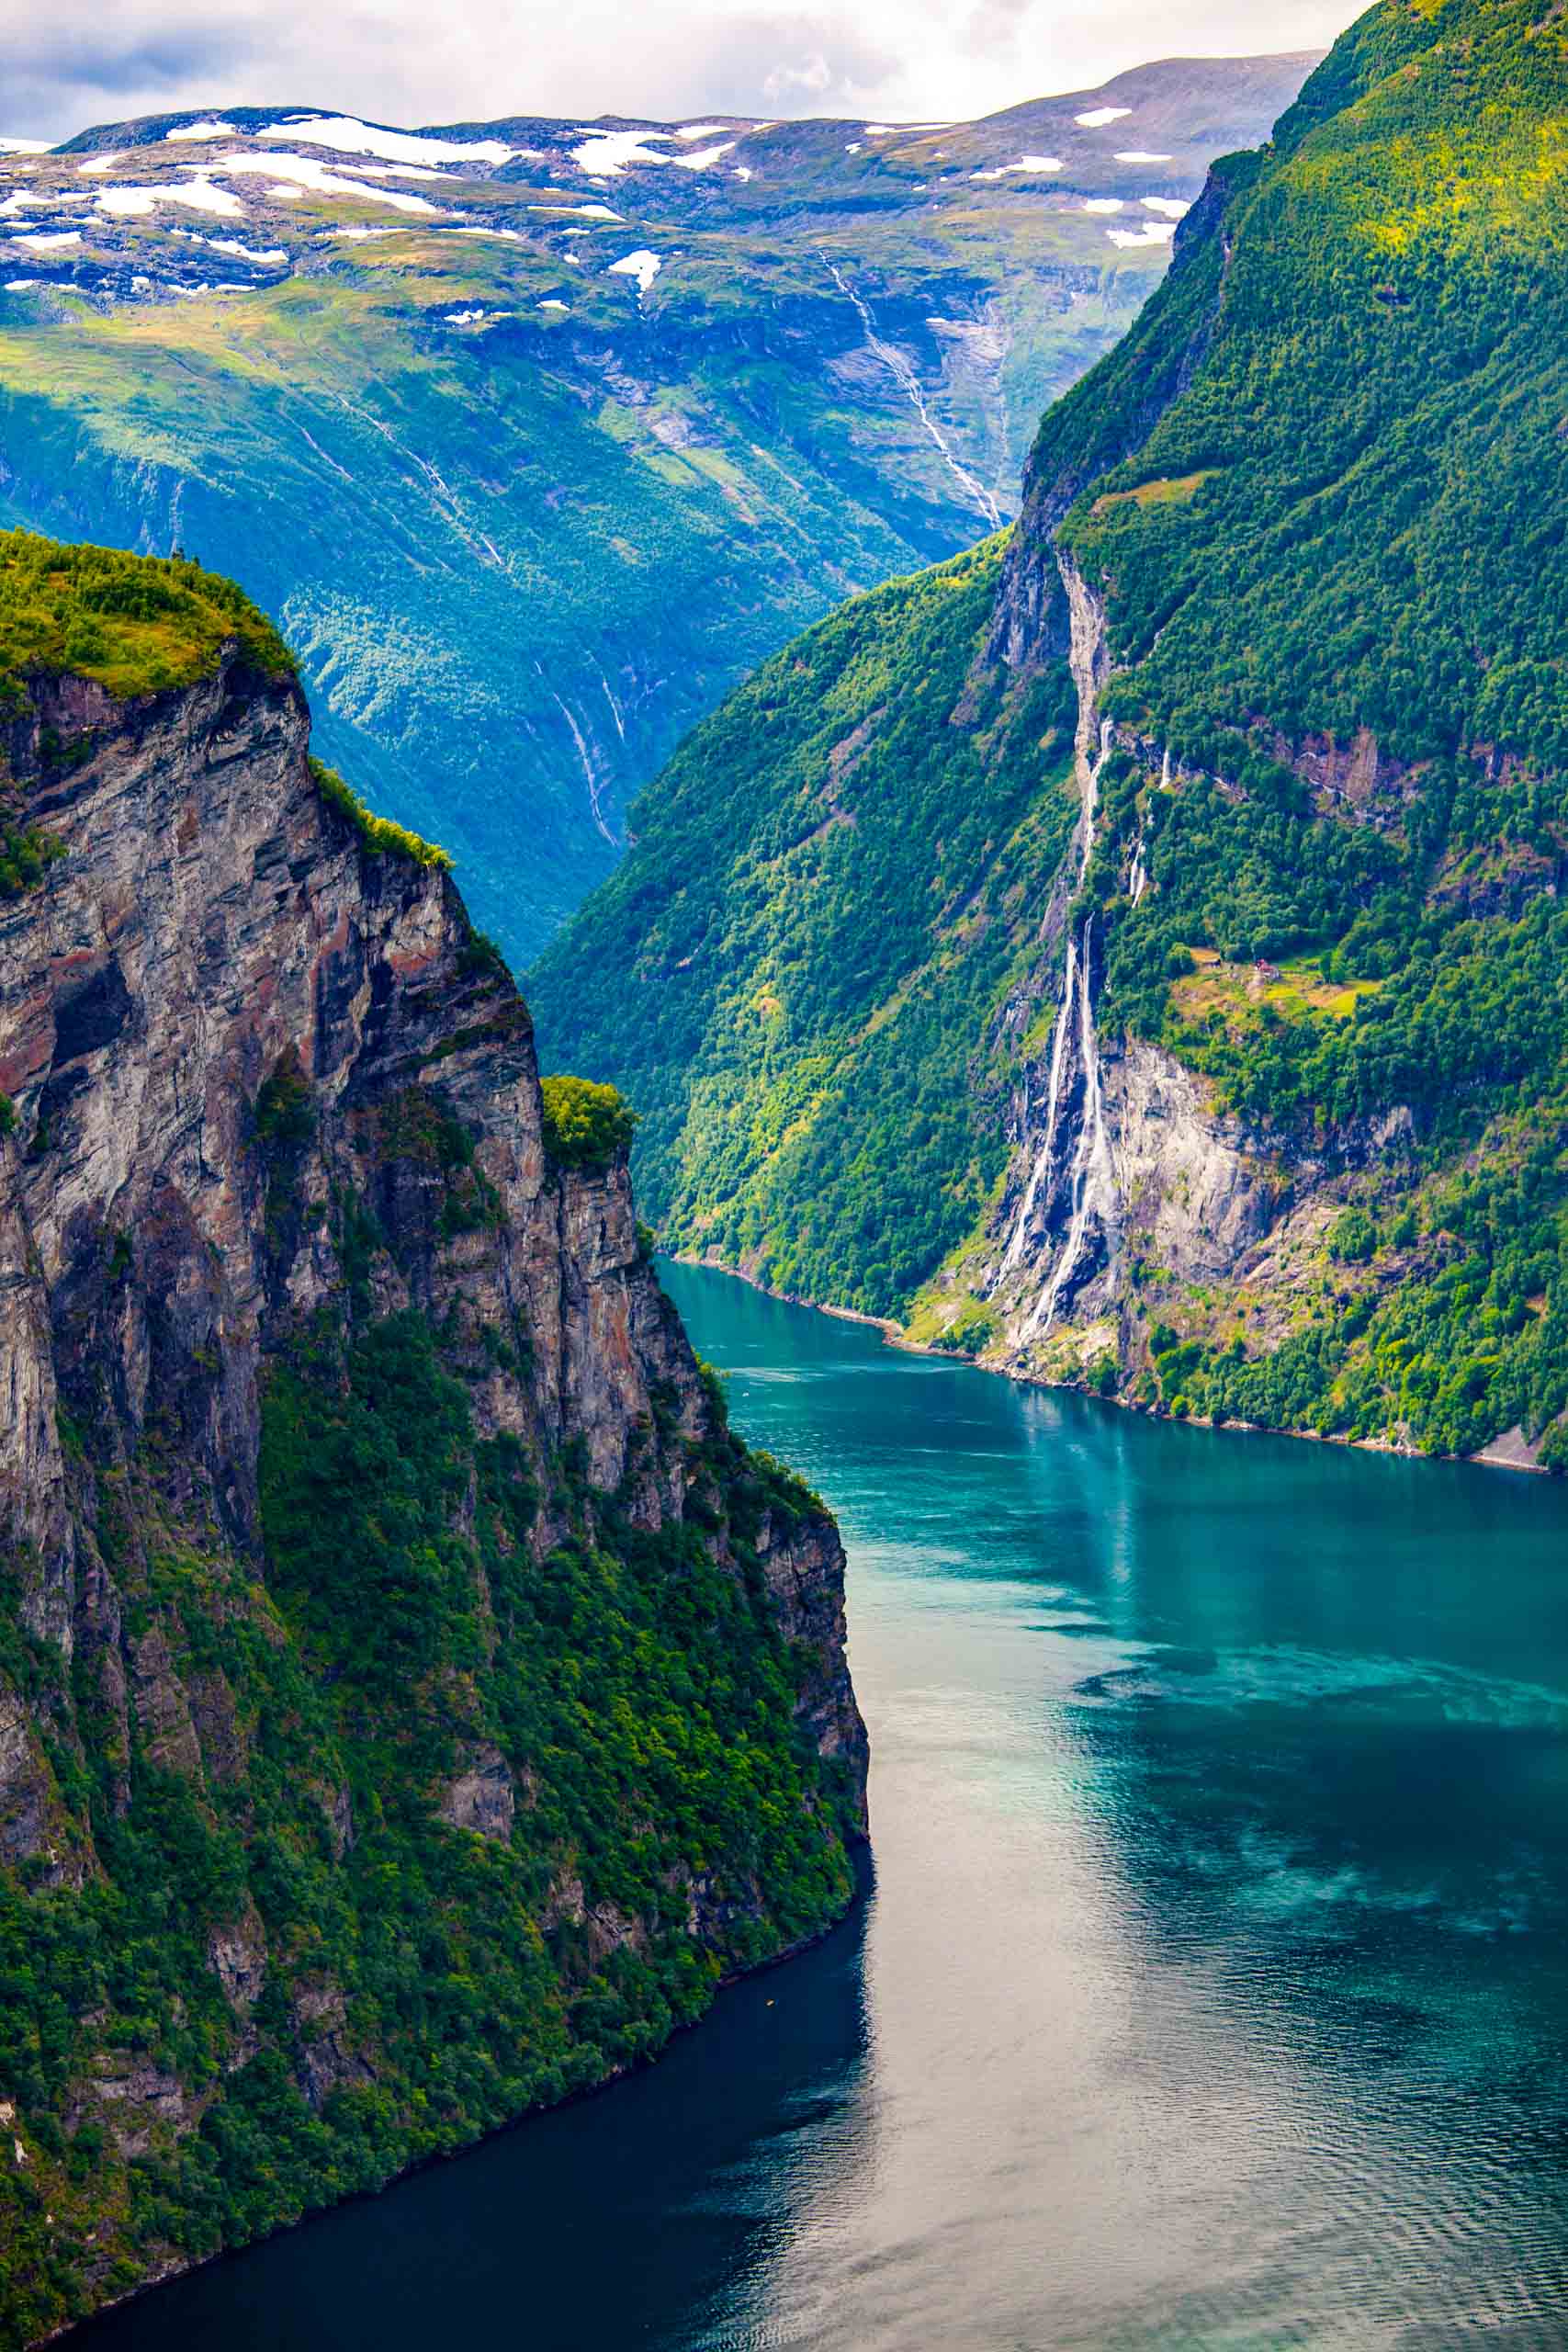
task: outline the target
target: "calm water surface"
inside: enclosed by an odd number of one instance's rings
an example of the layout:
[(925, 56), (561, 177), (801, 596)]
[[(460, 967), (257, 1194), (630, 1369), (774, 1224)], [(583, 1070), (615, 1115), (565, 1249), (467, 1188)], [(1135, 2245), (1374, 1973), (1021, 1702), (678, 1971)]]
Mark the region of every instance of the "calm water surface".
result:
[(1143, 2352), (1143, 2347), (1568, 2347), (1568, 1495), (1529, 1478), (1176, 1429), (886, 1350), (870, 1331), (779, 1306), (721, 1276), (668, 1270), (699, 1351), (728, 1371), (737, 1426), (807, 1474), (839, 1511), (850, 1553), (852, 1665), (874, 1741), (874, 1885), (857, 1917), (818, 1951), (726, 1995), (716, 2016), (641, 2077), (163, 2291), (88, 2332), (95, 2352), (411, 2352), (479, 2345), (504, 2352)]

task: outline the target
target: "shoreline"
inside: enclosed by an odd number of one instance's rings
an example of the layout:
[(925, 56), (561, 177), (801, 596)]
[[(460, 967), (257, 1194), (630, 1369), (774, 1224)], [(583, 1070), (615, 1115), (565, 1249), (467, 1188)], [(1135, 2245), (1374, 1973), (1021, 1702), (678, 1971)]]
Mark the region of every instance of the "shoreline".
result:
[(96, 2324), (126, 2306), (155, 2295), (162, 2289), (197, 2272), (254, 2254), (272, 2241), (320, 2223), (355, 2205), (376, 2201), (417, 2175), (462, 2161), (479, 2149), (546, 2118), (607, 2095), (634, 2076), (656, 2068), (677, 2038), (698, 2033), (710, 2018), (713, 2006), (726, 1992), (784, 1966), (842, 1930), (866, 1905), (876, 1882), (874, 1856), (869, 1835), (846, 1845), (853, 1881), (848, 1902), (836, 1917), (752, 1964), (720, 1976), (713, 1985), (713, 2000), (701, 2016), (675, 2026), (658, 2048), (624, 2063), (596, 2081), (541, 2105), (532, 2106), (450, 2149), (416, 2157), (374, 2188), (360, 2189), (316, 2206), (243, 2243), (175, 2262), (39, 2337), (31, 2339), (25, 2352), (42, 2352), (46, 2346), (90, 2342)]
[(689, 1252), (660, 1251), (673, 1263), (722, 1275), (741, 1282), (764, 1297), (878, 1330), (885, 1344), (909, 1354), (959, 1365), (1010, 1381), (1016, 1386), (1079, 1395), (1096, 1403), (1180, 1427), (1202, 1429), (1224, 1434), (1269, 1436), (1337, 1446), (1418, 1463), (1444, 1463), (1549, 1477), (1551, 1472), (1538, 1461), (1516, 1459), (1501, 1452), (1509, 1432), (1474, 1454), (1431, 1453), (1382, 1438), (1361, 1439), (1308, 1429), (1279, 1429), (1247, 1421), (1219, 1421), (1193, 1414), (1182, 1420), (1122, 1396), (1106, 1396), (1066, 1381), (1054, 1381), (979, 1358), (913, 1341), (897, 1321), (774, 1290), (740, 1268)]

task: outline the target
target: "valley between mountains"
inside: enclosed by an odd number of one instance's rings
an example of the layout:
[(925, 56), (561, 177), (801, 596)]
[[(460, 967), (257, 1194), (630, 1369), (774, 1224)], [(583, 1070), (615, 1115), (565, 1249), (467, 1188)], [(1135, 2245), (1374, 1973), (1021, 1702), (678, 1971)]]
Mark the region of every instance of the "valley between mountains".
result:
[(1171, 61), (974, 123), (553, 121), (516, 116), (412, 133), (301, 107), (178, 115), (87, 129), (57, 152), (0, 153), (0, 521), (164, 556), (182, 549), (244, 582), (299, 652), (322, 750), (389, 815), (448, 847), (476, 918), (514, 961), (527, 961), (621, 854), (626, 802), (730, 685), (851, 594), (959, 550), (1016, 511), (1021, 465), (1041, 410), (1122, 335), (1167, 266), (1174, 229), (1216, 154), (1260, 139), (1314, 59)]
[(1173, 1414), (1552, 1467), (1568, 1458), (1568, 729), (1562, 681), (1568, 80), (1561, 25), (1529, 0), (1382, 0), (1336, 46), (1260, 152), (1224, 159), (1178, 230), (1174, 267), (1124, 341), (1044, 415), (1012, 533), (843, 608), (762, 669), (693, 735), (633, 811), (637, 847), (532, 972), (529, 990), (550, 1056), (619, 1083), (642, 1111), (642, 1191), (670, 1243), (807, 1299), (892, 1319), (911, 1340)]
[[(0, 2342), (16, 2346), (641, 2064), (738, 1976), (821, 1938), (854, 1904), (870, 1754), (848, 1661), (843, 1545), (821, 1496), (738, 1433), (654, 1269), (660, 1245), (1002, 1373), (1186, 1419), (1561, 1472), (1568, 1437), (1568, 20), (1545, 0), (1380, 0), (1323, 60), (1176, 61), (973, 124), (475, 121), (410, 132), (303, 107), (176, 115), (5, 151), (1, 378), (0, 820)], [(1010, 1486), (982, 1413), (937, 1528), (905, 1527), (897, 1596), (922, 1622), (897, 1676), (907, 1861), (953, 1821), (1006, 1817), (986, 1908), (951, 1919), (907, 1878), (908, 2012), (961, 2051), (944, 1944), (1019, 1945), (1021, 1854), (1055, 1853), (1036, 1918), (1066, 1955), (1029, 2067), (1066, 2017), (1154, 2211), (1228, 2103), (1250, 2197), (1259, 2138), (1330, 2175), (1337, 2243), (1367, 2225), (1340, 2101), (1303, 2088), (1352, 2033), (1380, 2083), (1418, 2058), (1388, 2214), (1406, 2229), (1441, 2093), (1487, 2126), (1472, 2178), (1505, 2205), (1539, 2037), (1493, 2033), (1504, 1997), (1527, 2015), (1561, 1909), (1533, 1838), (1562, 1709), (1528, 1679), (1553, 1589), (1556, 1497), (1537, 1489), (1513, 1641), (1445, 1664), (1416, 1654), (1434, 1542), (1347, 1649), (1348, 1592), (1382, 1592), (1338, 1482), (1272, 1584), (1235, 1538), (1231, 1486), (1206, 1468), (1189, 1551), (1145, 1541), (1172, 1589), (1231, 1547), (1212, 1613), (1139, 1600), (1102, 1538), (1139, 1476), (1107, 1453), (1080, 1495), (1035, 1476), (1066, 1426), (1146, 1441), (1179, 1508), (1181, 1463), (1242, 1449), (1012, 1396), (1041, 1417)], [(1016, 2107), (974, 2245), (1041, 2149), (1033, 2077), (1001, 2040), (974, 2071)], [(916, 2251), (951, 2292), (946, 2111), (922, 2056), (910, 2138), (939, 2220)], [(1434, 1769), (1476, 1814), (1474, 1883), (1436, 1854), (1410, 1727), (1427, 1719)], [(813, 1443), (897, 1453), (900, 1423), (838, 1364)], [(1201, 2089), (1158, 2162), (1125, 2094), (1137, 2049), (1164, 2093), (1173, 2046)], [(1499, 1491), (1480, 1477), (1258, 1446), (1251, 1512), (1290, 1491), (1275, 1458), (1397, 1480)], [(1301, 1913), (1301, 2042), (1255, 1999)], [(934, 1450), (985, 1385), (915, 1362)], [(821, 1327), (753, 1360), (758, 1389), (818, 1378)], [(981, 1811), (933, 1812), (958, 1744), (996, 1773)], [(1244, 2199), (1226, 2224), (1249, 2262), (1295, 2273)], [(781, 2016), (786, 2138), (818, 2118)], [(1374, 1920), (1367, 1968), (1316, 1924), (1337, 1904)], [(939, 1681), (967, 1625), (1006, 1683)], [(1555, 2197), (1562, 2132), (1543, 2107), (1524, 2146)], [(1459, 2065), (1456, 1938), (1482, 1955)], [(1245, 1986), (1215, 2073), (1213, 1984)], [(890, 2145), (870, 2095), (839, 2151)], [(1484, 1633), (1469, 1555), (1438, 1566)], [(1213, 2314), (1206, 2236), (1185, 2309)], [(935, 1489), (917, 1450), (884, 1492)], [(1414, 1917), (1423, 1977), (1387, 1964)], [(855, 2069), (876, 2013), (853, 1986)]]

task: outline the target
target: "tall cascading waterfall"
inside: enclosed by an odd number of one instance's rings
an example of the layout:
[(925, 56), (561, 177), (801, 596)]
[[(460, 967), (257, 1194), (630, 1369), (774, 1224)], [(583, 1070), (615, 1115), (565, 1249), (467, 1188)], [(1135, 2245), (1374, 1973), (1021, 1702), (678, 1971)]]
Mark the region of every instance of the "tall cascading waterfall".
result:
[[(1071, 1160), (1066, 1170), (1067, 1231), (1020, 1337), (1047, 1329), (1083, 1260), (1091, 1226), (1097, 1223), (1113, 1247), (1119, 1222), (1119, 1200), (1105, 1121), (1099, 1047), (1093, 1014), (1093, 915), (1089, 915), (1077, 934), (1067, 935), (1044, 1103), (1044, 1123), (993, 1289), (1017, 1272), (1029, 1254), (1032, 1227), (1058, 1182), (1056, 1165), (1072, 1079), (1081, 1072), (1082, 1096)], [(1102, 610), (1069, 560), (1058, 557), (1071, 615), (1070, 662), (1079, 695), (1076, 757), (1080, 797), (1075, 898), (1088, 878), (1095, 849), (1101, 772), (1113, 746), (1113, 723), (1098, 716), (1099, 691), (1104, 662), (1104, 628)]]
[(1054, 1030), (1046, 1099), (1046, 1122), (1004, 1256), (1000, 1280), (1021, 1264), (1040, 1188), (1050, 1170), (1059, 1114), (1066, 1046), (1075, 1001), (1074, 973), (1077, 942), (1069, 935), (1066, 945), (1062, 992)]

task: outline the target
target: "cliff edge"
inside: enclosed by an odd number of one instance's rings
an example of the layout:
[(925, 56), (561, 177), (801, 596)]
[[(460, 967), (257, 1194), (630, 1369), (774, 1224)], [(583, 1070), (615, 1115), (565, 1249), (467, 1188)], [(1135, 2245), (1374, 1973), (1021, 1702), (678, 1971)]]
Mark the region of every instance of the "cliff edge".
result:
[(148, 563), (0, 537), (0, 613), (13, 657), (0, 689), (0, 2341), (26, 2343), (113, 2295), (277, 2225), (633, 2063), (704, 2009), (718, 1980), (818, 1932), (851, 1899), (850, 1843), (863, 1834), (866, 1741), (845, 1666), (842, 1549), (817, 1498), (736, 1440), (649, 1263), (617, 1140), (561, 1145), (543, 1107), (529, 1016), (495, 951), (471, 928), (440, 854), (369, 817), (309, 754), (309, 714), (282, 646), (235, 594), (184, 563)]

